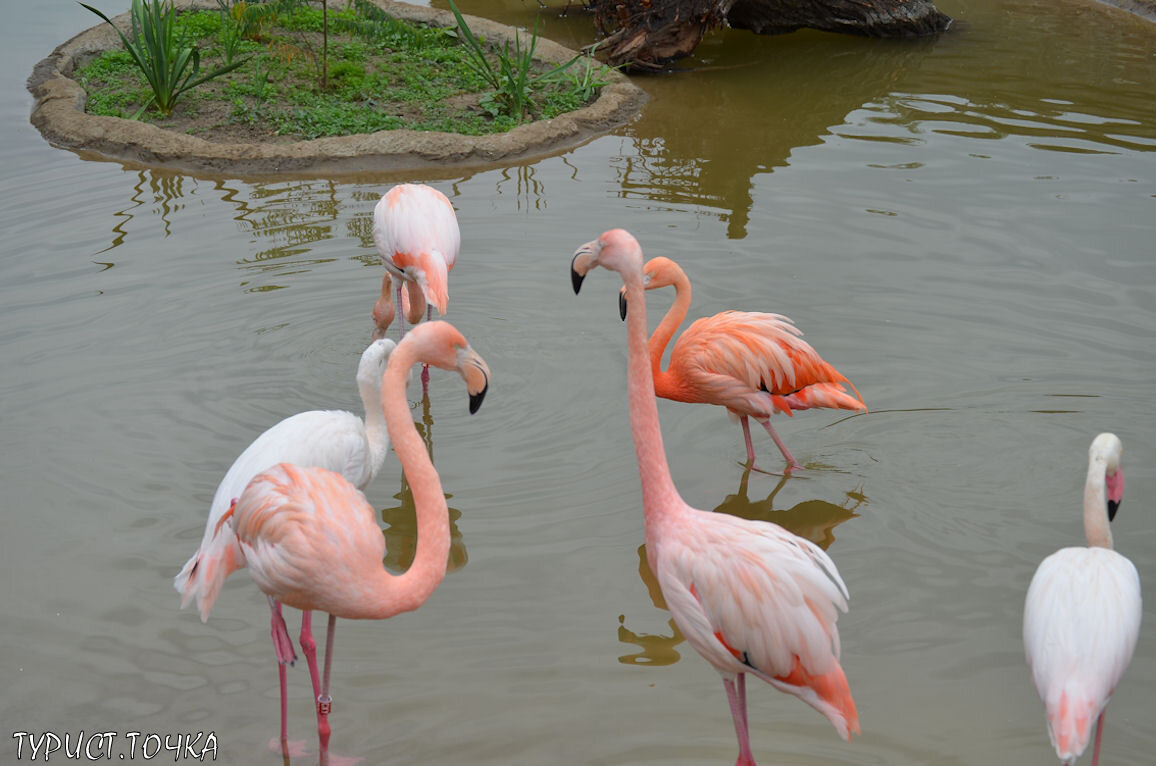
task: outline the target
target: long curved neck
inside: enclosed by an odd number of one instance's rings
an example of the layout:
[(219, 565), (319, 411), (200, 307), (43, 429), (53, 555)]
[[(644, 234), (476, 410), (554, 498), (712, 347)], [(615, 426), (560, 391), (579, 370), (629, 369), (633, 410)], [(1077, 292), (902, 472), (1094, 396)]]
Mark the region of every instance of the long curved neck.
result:
[(1107, 513), (1106, 463), (1100, 459), (1094, 459), (1090, 461), (1085, 485), (1083, 514), (1086, 538), (1089, 546), (1113, 549), (1113, 541)]
[(439, 477), (413, 422), (406, 397), (406, 381), (409, 370), (417, 360), (410, 344), (400, 344), (395, 349), (384, 377), (381, 400), (389, 435), (413, 494), (416, 511), (418, 538), (415, 558), (409, 569), (397, 577), (383, 570), (384, 578), (377, 586), (377, 606), (386, 616), (415, 609), (425, 602), (444, 578), (451, 544), (448, 510)]
[(674, 284), (676, 294), (674, 302), (652, 334), (648, 344), (651, 368), (655, 381), (656, 391), (660, 394), (666, 387), (668, 374), (661, 369), (661, 361), (666, 348), (674, 334), (687, 315), (691, 302), (691, 284), (685, 273), (678, 270)]
[(375, 375), (375, 379), (365, 380), (358, 379), (358, 386), (365, 413), (365, 431), (369, 455), (370, 481), (376, 475), (384, 463), (389, 445), (389, 437), (383, 409), (381, 379)]
[(671, 504), (680, 504), (681, 500), (671, 478), (663, 444), (650, 362), (647, 357), (647, 326), (644, 289), (640, 273), (623, 273), (628, 305), (639, 308), (628, 312), (627, 321), (628, 349), (628, 393), (632, 431), (642, 486), (644, 510), (648, 541), (648, 552), (652, 552), (654, 547), (650, 538), (654, 527), (666, 514)]

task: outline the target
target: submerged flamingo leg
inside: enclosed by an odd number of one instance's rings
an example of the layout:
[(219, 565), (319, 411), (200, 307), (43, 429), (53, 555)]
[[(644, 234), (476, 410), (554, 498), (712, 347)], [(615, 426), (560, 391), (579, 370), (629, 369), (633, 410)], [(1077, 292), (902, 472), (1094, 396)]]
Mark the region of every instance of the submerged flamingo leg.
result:
[[(429, 373), (429, 364), (422, 364), (421, 380), (423, 388), (423, 394), (428, 393)], [(432, 321), (432, 306), (427, 305), (427, 321)]]
[(1098, 761), (1100, 749), (1102, 729), (1104, 721), (1105, 712), (1102, 712), (1097, 721), (1094, 746), (1092, 760), (1092, 766), (1098, 766)]
[(328, 766), (329, 762), (328, 748), (331, 731), (328, 720), (328, 716), (331, 711), (332, 699), (329, 694), (336, 617), (330, 613), (327, 630), (324, 674), (320, 693), (317, 697), (318, 723), (318, 729), (320, 748), (320, 766)]
[(784, 457), (788, 462), (787, 472), (795, 469), (802, 468), (802, 465), (797, 462), (772, 426), (769, 419), (760, 421), (782, 453)]
[(739, 673), (735, 681), (724, 677), (724, 683), (740, 748), (739, 755), (735, 766), (756, 766), (749, 745), (749, 733), (747, 720), (745, 686), (745, 674)]

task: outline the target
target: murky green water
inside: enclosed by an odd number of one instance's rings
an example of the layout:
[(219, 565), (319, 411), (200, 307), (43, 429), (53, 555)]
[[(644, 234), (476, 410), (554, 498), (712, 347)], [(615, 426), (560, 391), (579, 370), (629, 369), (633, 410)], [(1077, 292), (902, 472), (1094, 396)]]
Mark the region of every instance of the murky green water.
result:
[[(93, 19), (74, 3), (28, 4), (3, 50), (0, 313), (0, 593), (4, 630), (0, 717), (8, 731), (99, 732), (141, 733), (215, 732), (224, 764), (273, 764), (277, 690), (264, 600), (243, 572), (232, 578), (206, 626), (179, 605), (169, 580), (199, 541), (212, 491), (234, 457), (264, 428), (298, 410), (359, 406), (352, 379), (381, 277), (369, 232), (373, 203), (396, 180), (430, 180), (455, 202), (465, 245), (452, 277), (450, 314), (495, 372), (486, 407), (470, 418), (460, 382), (435, 373), (424, 426), (455, 515), (454, 571), (422, 610), (381, 623), (340, 622), (334, 677), (334, 750), (376, 764), (723, 764), (735, 759), (734, 735), (719, 678), (678, 636), (640, 559), (642, 516), (625, 403), (625, 342), (612, 275), (597, 272), (575, 298), (565, 269), (574, 247), (613, 225), (633, 230), (648, 252), (680, 260), (695, 283), (694, 317), (733, 307), (789, 314), (823, 355), (854, 380), (873, 410), (863, 418), (808, 412), (777, 426), (808, 470), (789, 480), (742, 472), (742, 433), (716, 408), (659, 404), (673, 474), (691, 504), (780, 522), (827, 545), (852, 591), (851, 611), (841, 622), (845, 668), (861, 712), (864, 736), (848, 746), (811, 709), (760, 684), (751, 688), (752, 747), (761, 764), (1054, 764), (1020, 642), (1021, 601), (1034, 566), (1053, 549), (1081, 541), (1080, 494), (1087, 444), (1102, 429), (1123, 437), (1128, 484), (1115, 539), (1156, 593), (1156, 132), (1156, 26), (1087, 2), (942, 2), (957, 25), (940, 41), (902, 44), (805, 33), (770, 39), (728, 30), (709, 37), (683, 74), (642, 79), (653, 100), (636, 122), (573, 151), (536, 162), (451, 176), (255, 183), (174, 175), (85, 160), (48, 146), (27, 122), (30, 99), (22, 86), (34, 63)], [(1149, 765), (1156, 743), (1150, 698), (1156, 688), (1156, 625), (1149, 607), (1136, 656), (1109, 709), (1104, 762)], [(367, 492), (388, 526), (389, 564), (400, 567), (413, 550), (412, 512), (393, 458)], [(311, 742), (314, 729), (306, 672), (291, 670), (291, 735)], [(475, 0), (463, 10), (529, 26), (537, 4)], [(550, 37), (574, 45), (590, 40), (589, 20), (575, 14), (545, 22)], [(0, 763), (16, 762), (16, 739), (0, 745)], [(772, 462), (774, 445), (755, 434), (760, 455)]]

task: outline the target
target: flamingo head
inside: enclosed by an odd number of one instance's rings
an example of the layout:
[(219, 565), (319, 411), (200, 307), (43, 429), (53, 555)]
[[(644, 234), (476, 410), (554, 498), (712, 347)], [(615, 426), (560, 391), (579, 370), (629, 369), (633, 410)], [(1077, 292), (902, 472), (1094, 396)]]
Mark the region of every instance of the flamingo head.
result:
[(383, 277), (381, 293), (372, 310), (372, 317), (375, 325), (372, 337), (374, 341), (384, 338), (389, 327), (395, 318), (396, 313), (392, 293), (392, 281), (388, 270)]
[(490, 375), (488, 366), (480, 355), (472, 349), (462, 334), (448, 322), (438, 320), (423, 323), (411, 329), (401, 341), (402, 346), (410, 345), (416, 347), (415, 355), (418, 361), (443, 369), (458, 372), (466, 383), (469, 399), (469, 410), (472, 415), (479, 409), (488, 390)]
[[(646, 290), (658, 289), (677, 284), (680, 277), (685, 277), (684, 273), (677, 263), (666, 257), (658, 256), (647, 261), (643, 268), (643, 276), (644, 286)], [(626, 290), (624, 285), (619, 294), (619, 310), (621, 319), (625, 320), (627, 313), (627, 307)]]
[(642, 270), (642, 253), (640, 245), (630, 233), (622, 229), (613, 229), (604, 233), (597, 239), (587, 243), (578, 248), (573, 257), (571, 264), (571, 275), (574, 292), (578, 294), (585, 276), (596, 265), (621, 273)]
[(1109, 521), (1113, 520), (1120, 506), (1124, 489), (1124, 478), (1121, 465), (1122, 449), (1122, 444), (1119, 438), (1111, 433), (1102, 433), (1094, 439), (1090, 448), (1090, 459), (1093, 461), (1102, 460), (1105, 467), (1105, 480), (1107, 500), (1107, 509)]

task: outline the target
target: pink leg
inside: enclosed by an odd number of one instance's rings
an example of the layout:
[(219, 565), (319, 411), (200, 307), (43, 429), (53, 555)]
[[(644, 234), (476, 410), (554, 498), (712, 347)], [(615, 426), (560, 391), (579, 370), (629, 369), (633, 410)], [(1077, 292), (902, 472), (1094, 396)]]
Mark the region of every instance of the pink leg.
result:
[(328, 766), (328, 753), (327, 749), (329, 737), (328, 706), (322, 704), (323, 694), (317, 658), (316, 643), (313, 637), (311, 627), (311, 611), (303, 612), (300, 642), (308, 663), (311, 681), (313, 689), (317, 717), (320, 748), (320, 766)]
[(271, 635), (277, 658), (279, 663), (293, 665), (296, 657), (281, 610), (281, 604), (267, 595), (271, 610)]
[(739, 673), (735, 682), (724, 678), (724, 683), (739, 743), (740, 751), (735, 766), (756, 766), (749, 745), (749, 733), (747, 720), (745, 686), (745, 674)]
[(277, 666), (279, 675), (280, 697), (280, 745), (283, 759), (287, 764), (290, 754), (289, 745), (287, 737), (287, 675), (285, 665), (279, 662)]
[(401, 288), (405, 287), (406, 281), (404, 280), (398, 280), (398, 321), (400, 322), (401, 334), (397, 336), (399, 340), (406, 336), (406, 305), (401, 302)]
[(1094, 747), (1092, 761), (1092, 766), (1098, 766), (1098, 761), (1100, 749), (1102, 729), (1104, 721), (1105, 712), (1102, 712), (1098, 719), (1096, 729)]
[(760, 421), (782, 453), (784, 457), (788, 462), (787, 472), (803, 467), (793, 457), (788, 449), (771, 425), (769, 419)]
[(743, 432), (745, 444), (747, 450), (748, 464), (750, 467), (755, 468), (755, 455), (749, 427), (749, 417), (744, 415), (739, 417)]
[[(421, 380), (423, 388), (423, 394), (428, 393), (429, 375), (429, 364), (422, 364)], [(432, 306), (427, 305), (427, 321), (432, 321)]]
[(329, 766), (328, 748), (331, 731), (328, 721), (328, 716), (331, 712), (332, 702), (329, 692), (336, 619), (331, 613), (328, 620), (324, 674), (320, 693), (317, 698), (320, 752), (320, 766)]

